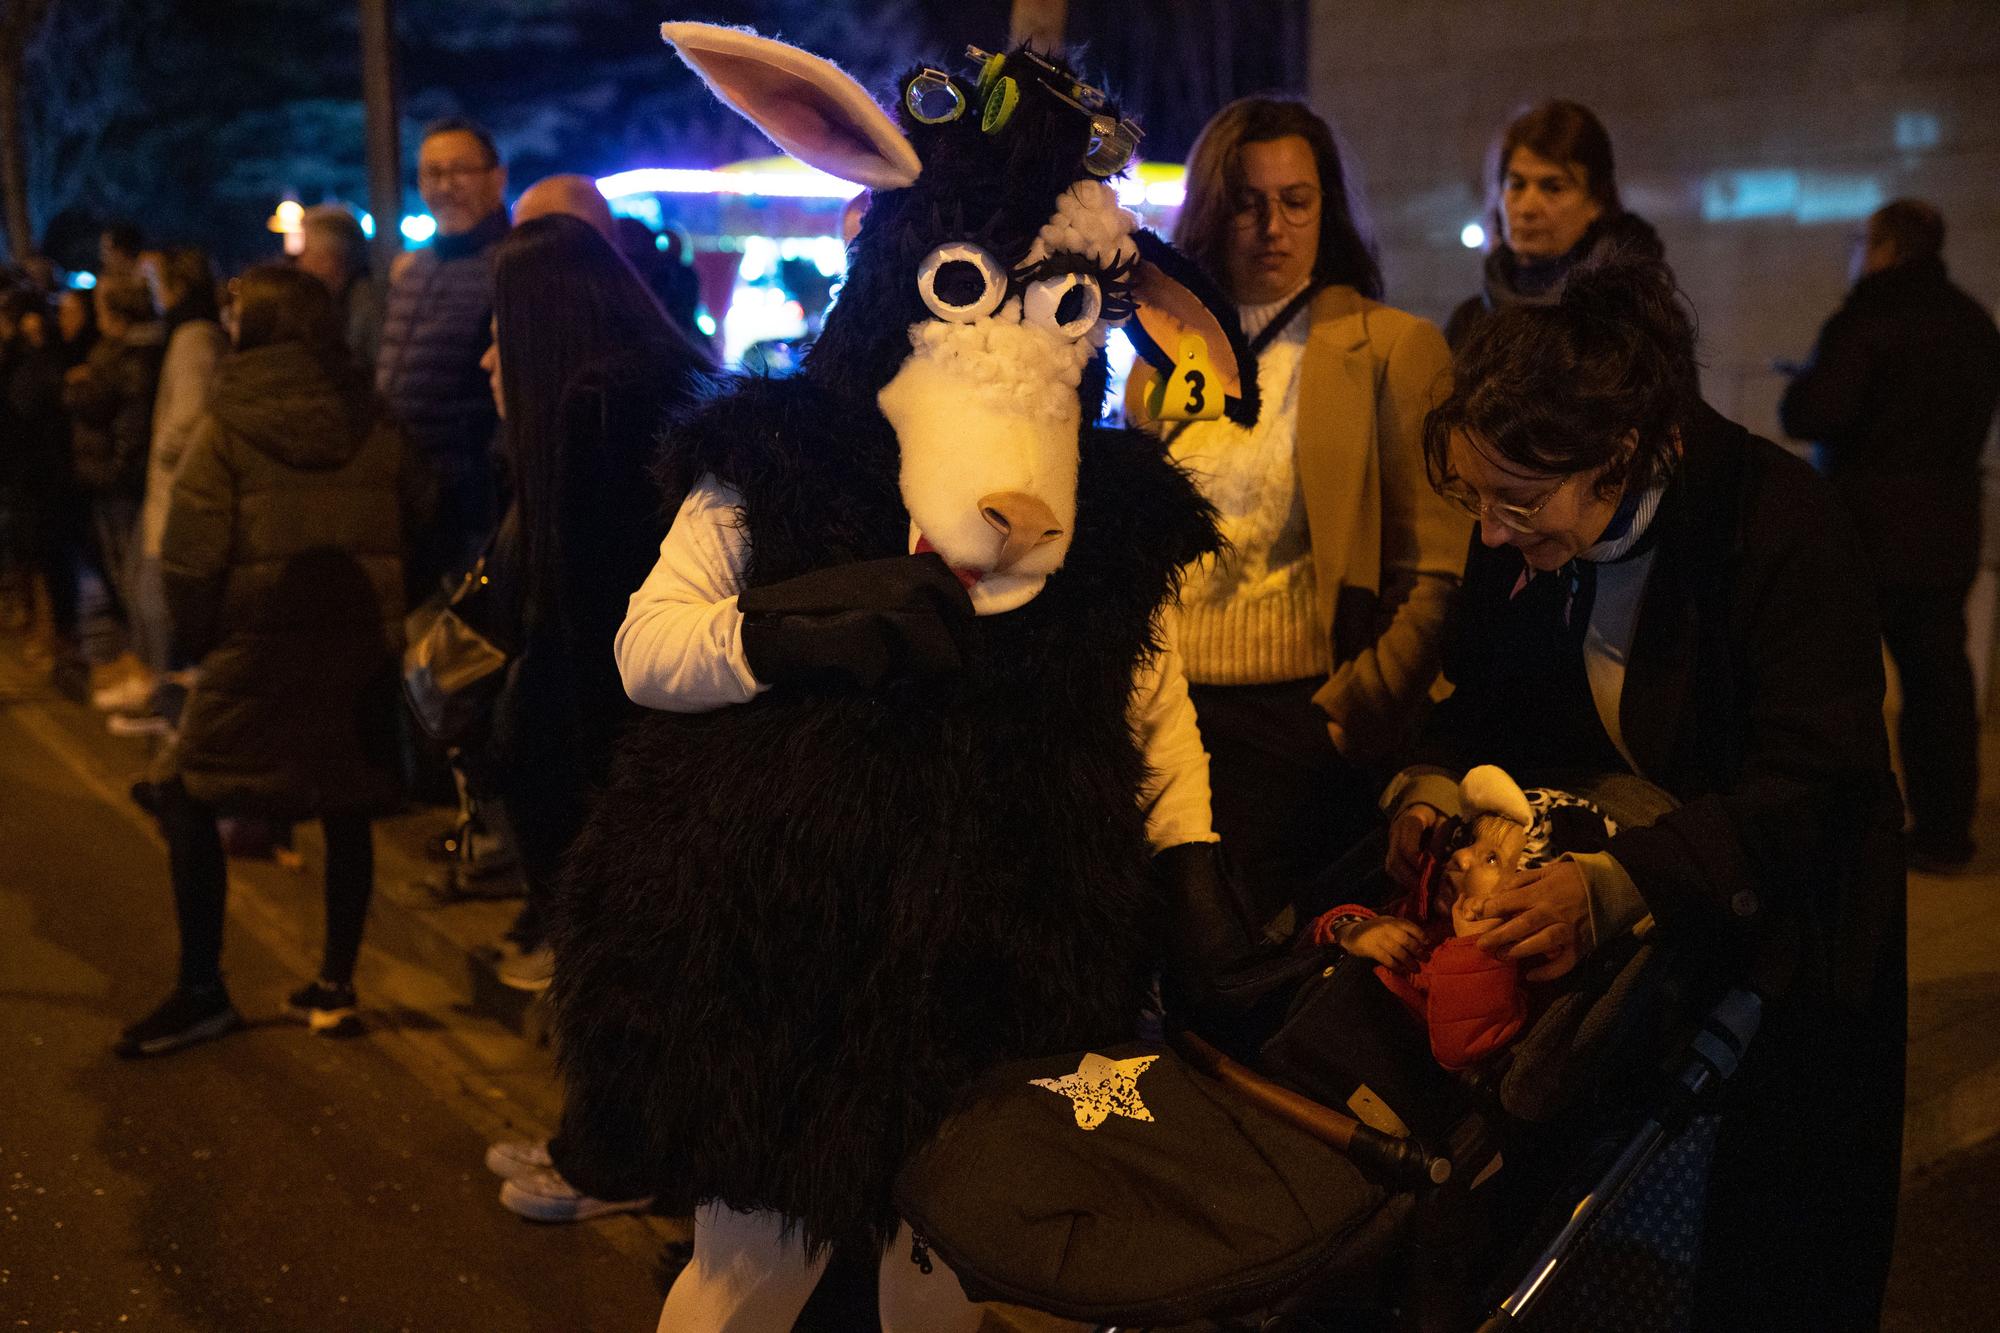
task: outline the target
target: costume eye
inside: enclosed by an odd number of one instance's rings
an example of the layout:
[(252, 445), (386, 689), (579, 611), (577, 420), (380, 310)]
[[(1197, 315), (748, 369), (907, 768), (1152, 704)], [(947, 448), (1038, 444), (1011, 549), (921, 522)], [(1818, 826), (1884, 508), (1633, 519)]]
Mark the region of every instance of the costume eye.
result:
[(966, 242), (953, 242), (934, 248), (919, 267), (917, 278), (919, 292), (927, 307), (940, 318), (957, 323), (969, 323), (987, 316), (999, 307), (1007, 292), (1007, 274), (1000, 264), (984, 249)]
[(1039, 325), (1071, 338), (1080, 337), (1094, 325), (1102, 312), (1103, 302), (1101, 287), (1096, 277), (1088, 273), (1074, 272), (1053, 275), (1031, 283), (1024, 294), (1023, 307), (1024, 322)]

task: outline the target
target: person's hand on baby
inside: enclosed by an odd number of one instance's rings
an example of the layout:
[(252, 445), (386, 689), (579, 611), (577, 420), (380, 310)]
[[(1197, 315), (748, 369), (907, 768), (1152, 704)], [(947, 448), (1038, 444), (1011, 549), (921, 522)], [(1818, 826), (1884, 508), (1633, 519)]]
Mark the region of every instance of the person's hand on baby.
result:
[(1414, 973), (1422, 961), (1425, 944), (1424, 932), (1413, 922), (1397, 917), (1380, 916), (1342, 924), (1334, 940), (1348, 954), (1369, 959), (1398, 972)]
[(1536, 982), (1554, 979), (1572, 970), (1594, 947), (1588, 887), (1582, 868), (1571, 860), (1565, 859), (1516, 873), (1501, 890), (1478, 902), (1479, 916), (1499, 920), (1478, 939), (1481, 949), (1507, 960), (1540, 960), (1540, 965), (1525, 973), (1525, 981)]
[(1444, 815), (1437, 807), (1421, 802), (1413, 802), (1398, 813), (1390, 825), (1385, 869), (1392, 882), (1405, 889), (1414, 888), (1419, 878), (1425, 843), (1437, 825), (1443, 822)]
[(1478, 935), (1487, 932), (1500, 924), (1498, 917), (1485, 915), (1484, 909), (1488, 897), (1467, 893), (1462, 893), (1450, 906), (1450, 919), (1454, 936)]

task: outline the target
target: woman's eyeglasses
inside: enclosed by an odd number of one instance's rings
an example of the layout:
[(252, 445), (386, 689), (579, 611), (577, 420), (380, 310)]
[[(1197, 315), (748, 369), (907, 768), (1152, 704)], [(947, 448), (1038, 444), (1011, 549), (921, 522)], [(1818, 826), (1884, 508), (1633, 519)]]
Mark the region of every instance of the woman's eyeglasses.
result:
[(1308, 185), (1282, 191), (1274, 195), (1247, 189), (1238, 192), (1233, 201), (1233, 222), (1240, 227), (1265, 227), (1274, 213), (1292, 227), (1304, 227), (1316, 219), (1321, 201), (1321, 192)]
[(1474, 518), (1482, 520), (1489, 518), (1512, 531), (1524, 534), (1534, 532), (1532, 521), (1573, 478), (1566, 476), (1531, 504), (1525, 506), (1501, 502), (1489, 502), (1482, 499), (1476, 490), (1459, 478), (1453, 477), (1444, 482), (1438, 489), (1441, 496)]

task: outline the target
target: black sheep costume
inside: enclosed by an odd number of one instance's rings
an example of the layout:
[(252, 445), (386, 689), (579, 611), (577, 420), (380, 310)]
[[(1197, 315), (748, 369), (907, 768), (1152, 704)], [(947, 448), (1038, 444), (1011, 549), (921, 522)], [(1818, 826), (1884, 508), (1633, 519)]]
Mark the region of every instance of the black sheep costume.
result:
[[(1159, 958), (1167, 910), (1152, 870), (1140, 789), (1148, 773), (1126, 712), (1182, 566), (1217, 547), (1211, 510), (1153, 436), (1095, 426), (1106, 382), (1101, 351), (1084, 370), (1075, 535), (1064, 563), (1025, 606), (971, 620), (963, 671), (860, 688), (826, 682), (786, 685), (717, 712), (650, 714), (627, 738), (593, 817), (571, 852), (554, 924), (553, 1023), (575, 1123), (643, 1127), (644, 1177), (676, 1213), (710, 1201), (795, 1219), (806, 1244), (885, 1244), (897, 1226), (889, 1191), (895, 1172), (994, 1063), (1130, 1040)], [(850, 279), (799, 377), (741, 383), (674, 430), (661, 469), (676, 491), (709, 474), (740, 493), (750, 556), (744, 587), (759, 588), (833, 565), (906, 554), (911, 520), (898, 484), (899, 439), (876, 402), (927, 314), (911, 275), (938, 241), (969, 235), (1014, 265), (1076, 176), (1089, 126), (1031, 96), (1011, 134), (985, 134), (976, 113), (941, 126), (902, 120), (924, 172), (912, 187), (880, 191), (852, 252)], [(1164, 245), (1146, 237), (1143, 252), (1186, 293), (1195, 282)], [(1226, 305), (1210, 299), (1224, 337), (1241, 347)], [(1254, 414), (1254, 384), (1237, 405)]]

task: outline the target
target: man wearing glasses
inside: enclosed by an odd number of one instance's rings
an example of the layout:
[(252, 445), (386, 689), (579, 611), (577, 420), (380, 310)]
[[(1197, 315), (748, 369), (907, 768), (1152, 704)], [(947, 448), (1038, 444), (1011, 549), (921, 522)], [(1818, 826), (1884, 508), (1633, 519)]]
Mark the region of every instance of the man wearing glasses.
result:
[(492, 281), (489, 250), (510, 226), (504, 201), (507, 173), (488, 132), (471, 121), (455, 118), (435, 122), (425, 129), (418, 155), (418, 189), (437, 226), (434, 243), (406, 258), (392, 280), (376, 372), (377, 385), (416, 449), (435, 469), (439, 490), (434, 520), (407, 560), (407, 579), (413, 600), (429, 596), (446, 580), (468, 568), (495, 525), (498, 501), (492, 447), (498, 421), (481, 359), (490, 340)]

